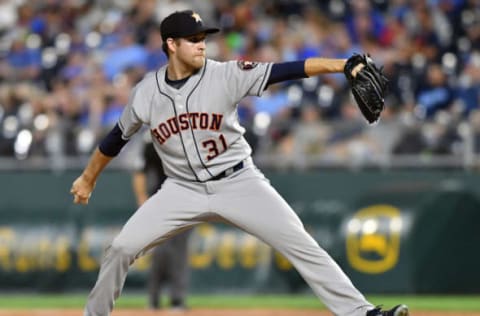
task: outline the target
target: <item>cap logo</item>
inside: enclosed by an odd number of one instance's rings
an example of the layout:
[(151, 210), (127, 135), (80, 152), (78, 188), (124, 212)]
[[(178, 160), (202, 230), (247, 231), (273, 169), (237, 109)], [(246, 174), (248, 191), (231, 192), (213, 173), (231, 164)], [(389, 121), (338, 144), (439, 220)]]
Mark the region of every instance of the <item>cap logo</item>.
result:
[(194, 18), (197, 23), (202, 22), (202, 20), (199, 14), (194, 12), (191, 16)]

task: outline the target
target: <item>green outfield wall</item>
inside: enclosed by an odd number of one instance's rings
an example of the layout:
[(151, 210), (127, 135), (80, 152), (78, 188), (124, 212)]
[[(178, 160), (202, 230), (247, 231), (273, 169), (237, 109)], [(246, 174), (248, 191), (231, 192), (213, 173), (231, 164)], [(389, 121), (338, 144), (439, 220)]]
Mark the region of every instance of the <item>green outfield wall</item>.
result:
[[(360, 290), (370, 293), (480, 293), (480, 180), (478, 174), (459, 170), (365, 171), (331, 170), (317, 170), (305, 172), (266, 172), (272, 183), (301, 217), (309, 233), (333, 256)], [(101, 177), (88, 206), (73, 205), (69, 191), (71, 183), (79, 172), (18, 171), (0, 172), (0, 289), (33, 289), (58, 291), (91, 287), (95, 280), (103, 251), (135, 209), (130, 174), (124, 171), (107, 170)], [(195, 292), (216, 291), (295, 292), (309, 290), (304, 281), (285, 258), (257, 239), (236, 229), (220, 224), (202, 224), (193, 230), (190, 240), (191, 291)], [(144, 287), (151, 258), (147, 255), (136, 262), (130, 271), (126, 286), (132, 288)]]

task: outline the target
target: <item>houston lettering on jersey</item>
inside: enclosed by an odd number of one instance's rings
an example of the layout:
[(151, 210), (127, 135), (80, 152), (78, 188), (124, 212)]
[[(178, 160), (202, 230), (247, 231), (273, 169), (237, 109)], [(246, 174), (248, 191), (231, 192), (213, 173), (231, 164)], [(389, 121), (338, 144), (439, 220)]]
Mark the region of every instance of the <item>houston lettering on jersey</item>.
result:
[(161, 123), (156, 127), (151, 130), (151, 134), (157, 139), (160, 144), (162, 144), (173, 135), (190, 128), (195, 129), (219, 131), (222, 122), (223, 116), (222, 114), (195, 112), (191, 113), (184, 113), (179, 115), (178, 117), (174, 116)]

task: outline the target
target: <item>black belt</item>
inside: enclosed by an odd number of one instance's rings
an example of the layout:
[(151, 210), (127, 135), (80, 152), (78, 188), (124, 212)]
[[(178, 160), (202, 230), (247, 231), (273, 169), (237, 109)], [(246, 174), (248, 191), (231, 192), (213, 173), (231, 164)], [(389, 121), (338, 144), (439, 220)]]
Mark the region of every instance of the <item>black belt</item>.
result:
[(211, 178), (210, 181), (214, 181), (219, 180), (236, 172), (240, 170), (244, 167), (244, 163), (245, 162), (241, 161), (240, 162), (232, 167), (225, 170), (219, 174)]

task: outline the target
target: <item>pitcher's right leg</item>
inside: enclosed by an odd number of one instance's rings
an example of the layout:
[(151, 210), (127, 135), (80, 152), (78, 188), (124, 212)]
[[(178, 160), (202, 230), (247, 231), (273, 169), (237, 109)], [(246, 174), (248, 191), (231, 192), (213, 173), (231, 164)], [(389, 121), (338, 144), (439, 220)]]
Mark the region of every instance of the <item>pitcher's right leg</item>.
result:
[[(135, 255), (127, 253), (122, 253), (123, 249), (110, 246), (105, 253), (97, 280), (95, 285), (88, 297), (86, 306), (84, 312), (84, 316), (105, 316), (110, 315), (115, 301), (120, 295), (130, 264), (133, 263)], [(105, 287), (106, 283), (114, 285), (110, 290)]]
[(201, 187), (196, 188), (183, 186), (173, 181), (167, 180), (159, 191), (142, 205), (127, 222), (106, 252), (102, 263), (97, 281), (88, 298), (84, 312), (84, 316), (109, 316), (113, 308), (115, 301), (121, 293), (129, 266), (140, 256), (156, 244), (168, 238), (185, 229), (198, 223), (194, 218), (207, 208), (207, 198), (199, 191)]

